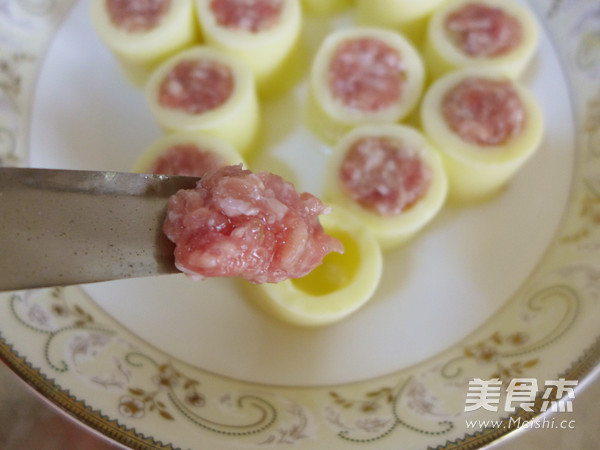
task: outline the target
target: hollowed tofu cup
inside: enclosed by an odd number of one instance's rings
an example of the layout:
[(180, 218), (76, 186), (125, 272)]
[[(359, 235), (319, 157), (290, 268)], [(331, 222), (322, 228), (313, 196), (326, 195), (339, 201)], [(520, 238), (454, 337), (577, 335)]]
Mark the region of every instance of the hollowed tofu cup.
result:
[(287, 323), (307, 327), (323, 326), (340, 321), (361, 308), (374, 294), (380, 281), (382, 270), (382, 254), (376, 239), (353, 214), (334, 204), (331, 213), (320, 217), (320, 221), (326, 233), (340, 240), (344, 246), (344, 254), (332, 253), (324, 258), (323, 263), (306, 276), (274, 284), (253, 285), (245, 282), (243, 287), (250, 300), (261, 310), (274, 317)]
[(357, 0), (356, 5), (356, 15), (358, 23), (367, 25), (383, 27), (400, 30), (408, 37), (415, 42), (420, 42), (425, 34), (428, 20), (433, 11), (442, 4), (445, 0)]
[(350, 8), (353, 4), (354, 0), (300, 0), (305, 13), (311, 16), (320, 17), (326, 17), (343, 11)]
[[(161, 64), (151, 76), (146, 87), (146, 96), (151, 110), (159, 124), (168, 132), (199, 132), (209, 134), (227, 141), (242, 154), (248, 153), (255, 143), (259, 130), (260, 115), (252, 71), (243, 61), (206, 46), (197, 46), (179, 53)], [(200, 63), (214, 64), (219, 70), (224, 69), (230, 80), (231, 90), (218, 105), (203, 109), (202, 102), (198, 101), (200, 112), (191, 112), (181, 107), (166, 106), (160, 95), (165, 92), (173, 93), (182, 99), (199, 86), (205, 95), (211, 96), (213, 88), (209, 83), (198, 78), (187, 86), (183, 83), (176, 82), (171, 86), (169, 80), (181, 65)]]
[[(517, 78), (522, 74), (534, 55), (538, 45), (539, 34), (537, 22), (532, 12), (526, 7), (512, 0), (449, 0), (440, 7), (430, 19), (424, 46), (423, 56), (431, 78), (435, 79), (451, 71), (466, 68), (492, 68), (512, 78)], [(483, 7), (489, 10), (499, 10), (510, 19), (519, 24), (520, 30), (520, 36), (514, 45), (508, 45), (501, 50), (488, 50), (488, 55), (481, 53), (481, 49), (474, 48), (468, 52), (462, 49), (451, 36), (447, 30), (446, 24), (450, 17), (465, 8), (475, 5)], [(474, 23), (474, 30), (478, 27), (480, 32), (481, 24)], [(506, 36), (510, 39), (509, 30)]]
[[(349, 28), (335, 31), (329, 34), (320, 47), (313, 62), (310, 79), (311, 90), (307, 112), (308, 125), (329, 144), (334, 143), (351, 128), (367, 123), (394, 123), (408, 116), (417, 104), (421, 96), (424, 80), (424, 66), (418, 53), (410, 42), (397, 32), (373, 28)], [(359, 70), (352, 70), (352, 64), (358, 65)], [(349, 60), (348, 67), (344, 67), (345, 60)]]
[[(443, 157), (449, 180), (449, 199), (455, 202), (469, 202), (484, 199), (496, 192), (515, 174), (536, 151), (543, 136), (543, 116), (535, 98), (527, 88), (504, 75), (493, 71), (482, 69), (466, 69), (446, 75), (435, 82), (428, 90), (422, 103), (421, 120), (425, 134), (438, 149)], [(524, 113), (524, 120), (520, 131), (506, 140), (495, 145), (482, 145), (467, 141), (450, 126), (442, 111), (444, 100), (450, 92), (468, 79), (481, 79), (493, 82), (504, 83), (512, 88), (520, 100)]]
[[(441, 158), (437, 152), (420, 132), (409, 126), (393, 124), (367, 125), (354, 129), (342, 138), (334, 148), (327, 166), (326, 199), (340, 204), (356, 217), (373, 233), (383, 250), (390, 250), (405, 242), (426, 226), (438, 214), (445, 202), (447, 191), (447, 179)], [(368, 147), (360, 147), (366, 142), (375, 141), (374, 147), (379, 148), (379, 142), (390, 142), (390, 148), (385, 152), (401, 152), (400, 161), (406, 159), (415, 168), (415, 161), (419, 163), (417, 166), (424, 174), (420, 181), (415, 182), (417, 195), (413, 189), (409, 202), (403, 199), (404, 207), (400, 203), (393, 209), (395, 203), (391, 203), (392, 207), (386, 206), (384, 211), (377, 201), (387, 202), (389, 198), (394, 199), (407, 194), (399, 189), (399, 196), (390, 197), (392, 190), (397, 188), (397, 183), (389, 186), (382, 185), (364, 186), (369, 196), (358, 197), (343, 181), (344, 164), (349, 161), (348, 156), (354, 151), (367, 151)], [(361, 169), (353, 174), (362, 183), (370, 183), (370, 175)], [(372, 161), (367, 158), (364, 164), (365, 171), (371, 164), (378, 171), (377, 161)], [(400, 177), (407, 179), (414, 176), (402, 169)], [(377, 198), (379, 192), (383, 192), (383, 198), (372, 203), (370, 199)], [(381, 153), (374, 157), (381, 159)], [(419, 187), (418, 183), (424, 183)], [(402, 185), (406, 186), (403, 180)]]
[[(245, 28), (237, 26), (233, 23), (222, 23), (212, 7), (213, 0), (195, 0), (197, 7), (197, 15), (205, 41), (222, 51), (246, 62), (253, 71), (259, 92), (268, 93), (282, 83), (282, 79), (288, 76), (287, 69), (290, 57), (299, 38), (302, 21), (302, 14), (299, 0), (282, 0), (281, 9), (274, 21), (262, 27), (255, 29), (251, 26)], [(234, 3), (229, 7), (235, 7)]]
[(143, 85), (154, 68), (162, 61), (184, 48), (192, 45), (199, 40), (195, 17), (193, 0), (172, 0), (164, 3), (168, 6), (164, 11), (156, 24), (152, 24), (149, 28), (144, 27), (132, 30), (121, 21), (115, 22), (111, 17), (108, 6), (110, 0), (93, 0), (91, 6), (91, 17), (93, 25), (100, 38), (116, 57), (127, 78), (135, 85)]
[[(230, 165), (245, 164), (243, 158), (232, 145), (221, 139), (212, 136), (195, 133), (176, 133), (163, 136), (150, 145), (138, 158), (133, 168), (134, 171), (140, 173), (157, 173), (157, 162), (161, 157), (163, 158), (174, 150), (183, 149), (187, 152), (196, 151), (202, 156), (206, 155), (212, 158), (211, 164)], [(191, 176), (202, 176), (204, 173), (199, 173), (197, 168), (191, 167), (184, 167), (185, 174)], [(184, 159), (183, 164), (185, 165), (191, 158), (185, 156), (179, 160)], [(169, 175), (181, 175), (184, 173), (171, 173), (159, 172)], [(181, 170), (182, 166), (177, 168)], [(194, 175), (190, 174), (194, 171)]]

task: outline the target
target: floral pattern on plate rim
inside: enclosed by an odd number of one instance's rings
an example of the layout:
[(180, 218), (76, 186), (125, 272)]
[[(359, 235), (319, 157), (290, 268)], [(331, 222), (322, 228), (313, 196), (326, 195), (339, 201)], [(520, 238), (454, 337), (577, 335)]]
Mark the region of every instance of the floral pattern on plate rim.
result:
[[(476, 331), (460, 345), (414, 367), (373, 379), (339, 386), (291, 388), (256, 385), (214, 375), (168, 357), (119, 326), (77, 287), (0, 294), (0, 356), (12, 369), (57, 406), (112, 439), (134, 448), (190, 448), (200, 439), (214, 448), (311, 446), (316, 440), (331, 447), (362, 443), (377, 448), (386, 448), (394, 435), (412, 447), (475, 448), (488, 444), (515, 430), (515, 416), (527, 420), (540, 415), (542, 399), (537, 399), (532, 413), (519, 409), (509, 417), (487, 412), (464, 413), (464, 400), (469, 379), (484, 373), (503, 380), (505, 388), (513, 377), (582, 380), (596, 370), (600, 361), (600, 336), (595, 318), (600, 302), (600, 159), (600, 7), (588, 1), (535, 0), (531, 3), (550, 29), (570, 81), (579, 131), (571, 199), (556, 239), (530, 279), (486, 326)], [(73, 0), (8, 0), (0, 6), (0, 165), (25, 165), (27, 152), (27, 122), (35, 78), (44, 50), (54, 30)], [(506, 426), (495, 429), (467, 430), (463, 419), (502, 419)], [(579, 350), (578, 359), (572, 360), (572, 347)]]

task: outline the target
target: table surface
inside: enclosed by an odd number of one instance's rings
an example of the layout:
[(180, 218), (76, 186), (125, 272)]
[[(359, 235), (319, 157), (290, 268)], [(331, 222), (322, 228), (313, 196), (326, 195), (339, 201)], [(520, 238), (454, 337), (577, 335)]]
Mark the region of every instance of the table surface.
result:
[[(61, 450), (67, 448), (71, 450), (98, 450), (121, 449), (121, 445), (109, 443), (92, 432), (76, 423), (38, 397), (23, 381), (19, 379), (4, 365), (0, 362), (0, 450), (21, 450), (26, 448), (40, 450)], [(494, 446), (496, 450), (521, 449), (567, 449), (590, 450), (599, 448), (600, 439), (600, 378), (579, 392), (573, 403), (573, 412), (569, 414), (569, 420), (574, 420), (574, 429), (566, 430), (533, 429), (524, 432)]]

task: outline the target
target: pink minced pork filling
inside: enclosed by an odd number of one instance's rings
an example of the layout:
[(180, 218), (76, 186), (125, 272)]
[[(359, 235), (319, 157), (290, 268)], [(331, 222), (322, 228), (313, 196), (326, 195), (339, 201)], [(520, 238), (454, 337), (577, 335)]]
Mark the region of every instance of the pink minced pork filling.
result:
[(325, 255), (331, 252), (343, 253), (343, 246), (338, 240), (327, 235), (318, 221), (318, 216), (330, 211), (319, 199), (308, 193), (298, 194), (292, 184), (273, 174), (266, 172), (253, 173), (238, 166), (226, 166), (203, 177), (194, 190), (181, 190), (170, 198), (167, 215), (163, 229), (168, 238), (175, 243), (175, 263), (178, 269), (195, 279), (210, 277), (241, 277), (253, 283), (273, 283), (304, 276), (321, 263)]
[(226, 165), (225, 158), (209, 150), (202, 149), (192, 143), (188, 144), (179, 144), (172, 147), (163, 152), (154, 162), (150, 168), (150, 172), (156, 174), (160, 174), (186, 176), (202, 176), (208, 172), (216, 170), (221, 167)]
[(505, 144), (520, 135), (525, 126), (526, 118), (526, 110), (517, 91), (509, 80), (496, 80), (479, 77), (469, 77), (459, 83), (447, 92), (442, 101), (441, 112), (449, 128), (466, 142), (483, 147), (491, 147)]
[(340, 44), (333, 55), (329, 68), (329, 87), (334, 98), (338, 99), (345, 107), (365, 112), (376, 112), (390, 107), (397, 103), (401, 100), (406, 77), (404, 61), (399, 51), (379, 39), (364, 37), (366, 38), (350, 39)]
[(283, 7), (283, 0), (211, 0), (210, 7), (219, 25), (227, 28), (240, 30), (255, 33), (274, 27), (280, 19)]
[(130, 33), (140, 33), (149, 31), (158, 26), (161, 20), (167, 13), (171, 6), (171, 0), (107, 0), (106, 5), (107, 11), (114, 26)]
[(391, 216), (399, 214), (408, 209), (426, 194), (431, 181), (431, 171), (418, 153), (396, 139), (384, 137), (365, 137), (358, 140), (351, 146), (340, 167), (339, 176), (343, 188), (350, 198), (369, 210), (382, 216)]
[(447, 17), (445, 25), (446, 32), (452, 42), (463, 52), (472, 57), (489, 58), (501, 56), (514, 50), (520, 45), (523, 39), (523, 30), (520, 21), (516, 18), (506, 13), (501, 9), (475, 2), (467, 4)]
[(231, 68), (221, 63), (208, 59), (187, 59), (179, 62), (171, 69), (160, 85), (158, 95), (159, 104), (164, 107), (193, 115), (201, 114), (219, 108), (231, 97), (235, 86), (235, 80)]

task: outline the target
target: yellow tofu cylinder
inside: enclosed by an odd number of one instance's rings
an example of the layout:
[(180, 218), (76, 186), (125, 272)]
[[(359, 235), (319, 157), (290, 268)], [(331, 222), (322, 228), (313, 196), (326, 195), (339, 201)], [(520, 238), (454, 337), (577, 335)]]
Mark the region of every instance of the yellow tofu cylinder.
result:
[(102, 40), (112, 52), (117, 59), (128, 80), (135, 85), (144, 85), (153, 69), (161, 62), (170, 56), (184, 48), (192, 45), (198, 41), (198, 32), (195, 17), (193, 0), (171, 0), (169, 7), (157, 25), (147, 30), (139, 31), (128, 31), (114, 22), (111, 18), (107, 5), (107, 0), (92, 0), (91, 9), (91, 17), (94, 28)]
[[(427, 92), (422, 102), (421, 119), (425, 134), (440, 151), (444, 161), (449, 181), (449, 200), (458, 203), (471, 202), (487, 198), (504, 186), (536, 151), (543, 136), (543, 116), (535, 98), (527, 88), (497, 72), (483, 69), (467, 69), (448, 74), (435, 82)], [(473, 77), (481, 77), (491, 80), (510, 82), (518, 94), (525, 112), (525, 121), (520, 133), (501, 144), (483, 147), (464, 140), (450, 128), (442, 113), (441, 106), (448, 91), (464, 80)]]
[(338, 322), (358, 310), (373, 296), (380, 282), (383, 262), (381, 252), (376, 239), (353, 215), (339, 206), (333, 204), (331, 213), (320, 217), (321, 224), (327, 233), (339, 239), (344, 246), (344, 254), (332, 253), (324, 258), (323, 263), (303, 278), (287, 280), (279, 283), (258, 285), (244, 283), (243, 288), (249, 300), (261, 310), (284, 322), (299, 326), (308, 327), (322, 326)]
[[(259, 133), (260, 117), (259, 108), (252, 71), (243, 61), (206, 46), (197, 46), (179, 53), (161, 64), (151, 76), (146, 87), (146, 95), (151, 110), (159, 124), (168, 132), (200, 132), (212, 135), (227, 141), (242, 154), (248, 153), (255, 144)], [(159, 99), (161, 86), (169, 74), (182, 61), (213, 61), (228, 67), (233, 76), (233, 89), (230, 95), (222, 105), (198, 114), (192, 114), (180, 109), (175, 109), (164, 106)]]
[(215, 14), (211, 8), (211, 0), (196, 0), (197, 15), (204, 38), (207, 43), (228, 54), (245, 61), (254, 73), (259, 93), (269, 93), (270, 89), (284, 82), (282, 78), (289, 76), (287, 72), (288, 65), (293, 64), (290, 60), (298, 42), (302, 23), (302, 14), (299, 0), (284, 0), (280, 16), (276, 23), (264, 29), (253, 32), (246, 30), (224, 26), (219, 23)]
[[(329, 34), (320, 47), (314, 59), (310, 76), (310, 88), (306, 116), (308, 125), (317, 134), (328, 143), (333, 144), (344, 134), (352, 128), (365, 123), (394, 123), (408, 116), (418, 103), (422, 93), (425, 75), (424, 66), (419, 54), (411, 43), (399, 33), (390, 30), (360, 28), (340, 29)], [(401, 57), (404, 69), (402, 84), (402, 93), (400, 98), (388, 106), (372, 111), (366, 111), (349, 107), (333, 94), (331, 87), (331, 62), (340, 46), (349, 41), (365, 39), (377, 41), (397, 51)]]
[(169, 150), (176, 146), (189, 145), (195, 146), (198, 150), (212, 153), (223, 158), (225, 164), (230, 165), (245, 164), (244, 160), (237, 150), (232, 145), (225, 141), (210, 135), (195, 133), (175, 133), (162, 136), (148, 147), (138, 158), (133, 168), (134, 172), (143, 173), (148, 173), (159, 157)]
[[(493, 68), (514, 79), (519, 77), (530, 62), (537, 48), (539, 36), (538, 26), (535, 18), (529, 9), (511, 0), (461, 0), (450, 0), (436, 11), (429, 21), (427, 33), (424, 46), (423, 55), (430, 77), (435, 79), (451, 71), (466, 68)], [(465, 6), (474, 3), (488, 7), (498, 9), (513, 18), (517, 19), (521, 26), (522, 36), (520, 43), (512, 50), (501, 55), (486, 57), (479, 57), (471, 56), (460, 49), (449, 37), (445, 26), (448, 16)]]
[[(408, 240), (427, 225), (440, 211), (446, 199), (448, 183), (442, 160), (438, 153), (418, 130), (408, 126), (396, 124), (383, 124), (381, 125), (366, 125), (354, 129), (344, 136), (334, 148), (327, 167), (326, 198), (341, 205), (361, 221), (375, 236), (383, 250), (390, 250), (400, 245)], [(392, 215), (382, 215), (358, 203), (350, 197), (343, 187), (340, 180), (340, 168), (348, 152), (356, 142), (364, 138), (383, 138), (398, 142), (418, 155), (428, 169), (430, 174), (429, 186), (422, 196), (412, 205), (398, 214)]]
[(447, 0), (357, 0), (356, 5), (356, 19), (359, 24), (377, 26), (395, 29), (401, 31), (408, 37), (415, 42), (421, 42), (422, 38), (425, 34), (427, 26), (427, 21), (433, 11)]
[(301, 0), (302, 7), (306, 14), (317, 17), (326, 17), (343, 11), (350, 8), (353, 4), (354, 0)]

